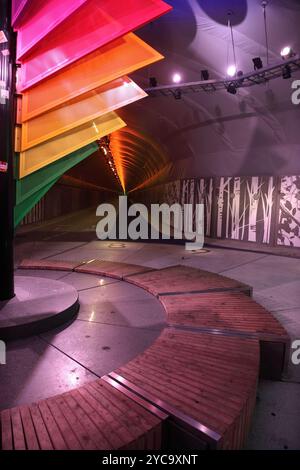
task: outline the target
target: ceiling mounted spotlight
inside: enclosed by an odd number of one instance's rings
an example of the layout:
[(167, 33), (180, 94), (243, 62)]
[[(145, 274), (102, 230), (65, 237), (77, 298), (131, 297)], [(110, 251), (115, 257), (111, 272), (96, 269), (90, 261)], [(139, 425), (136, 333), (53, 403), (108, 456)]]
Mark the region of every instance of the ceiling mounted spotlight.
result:
[(281, 57), (285, 60), (286, 60), (294, 56), (295, 56), (295, 54), (290, 46), (287, 46), (282, 49), (280, 55), (281, 53)]
[(258, 70), (263, 68), (263, 63), (260, 57), (256, 57), (252, 59), (253, 61), (254, 66), (254, 70)]
[(182, 96), (182, 93), (180, 89), (176, 89), (178, 90), (175, 90), (173, 94), (174, 94), (174, 98), (177, 100), (180, 100)]
[(241, 85), (244, 81), (244, 77), (243, 70), (242, 72), (241, 70), (237, 72), (238, 83)]
[(282, 70), (282, 78), (285, 79), (290, 79), (292, 75), (291, 71), (291, 67), (289, 65), (285, 65)]
[(227, 87), (227, 92), (233, 95), (235, 95), (237, 92), (237, 87), (235, 83), (233, 82), (231, 82)]
[(230, 65), (227, 69), (227, 74), (229, 77), (233, 77), (236, 76), (237, 69), (235, 65)]
[(158, 83), (156, 77), (150, 77), (149, 80), (150, 87), (154, 88), (155, 86), (156, 88)]
[(172, 79), (174, 83), (180, 83), (182, 79), (181, 75), (178, 73), (176, 73), (174, 74)]
[(208, 70), (202, 70), (201, 73), (201, 79), (202, 81), (206, 81), (209, 80), (209, 74)]

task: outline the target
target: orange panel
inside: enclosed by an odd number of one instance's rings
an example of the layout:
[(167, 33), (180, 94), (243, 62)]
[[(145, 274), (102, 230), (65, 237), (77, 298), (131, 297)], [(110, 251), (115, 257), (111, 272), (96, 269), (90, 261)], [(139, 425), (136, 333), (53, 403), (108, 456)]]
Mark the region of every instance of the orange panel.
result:
[(135, 35), (131, 33), (121, 38), (114, 41), (77, 62), (60, 73), (48, 79), (23, 94), (23, 121), (30, 119), (81, 95), (145, 66), (162, 59), (163, 56)]
[(125, 126), (125, 122), (113, 112), (100, 117), (81, 126), (72, 131), (67, 132), (42, 144), (36, 146), (26, 151), (20, 153), (20, 172), (19, 177), (21, 178), (81, 148)]
[(24, 123), (22, 129), (22, 151), (26, 150), (40, 143), (81, 125), (96, 118), (133, 102), (147, 96), (147, 94), (131, 80), (126, 77), (121, 78), (79, 97), (66, 105), (43, 114)]

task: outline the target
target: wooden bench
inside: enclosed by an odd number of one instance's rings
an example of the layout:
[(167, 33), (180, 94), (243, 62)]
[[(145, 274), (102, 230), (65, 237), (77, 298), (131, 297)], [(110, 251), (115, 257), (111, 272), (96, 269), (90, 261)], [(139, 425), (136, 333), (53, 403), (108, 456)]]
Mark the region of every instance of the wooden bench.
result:
[(144, 273), (123, 277), (126, 281), (134, 284), (148, 291), (157, 297), (165, 295), (171, 295), (183, 293), (193, 294), (199, 292), (208, 292), (230, 290), (234, 290), (242, 292), (248, 295), (252, 295), (252, 287), (235, 280), (213, 273), (186, 266), (179, 265)]
[(97, 380), (74, 390), (27, 406), (26, 405), (5, 410), (0, 413), (1, 437), (1, 450), (86, 450), (99, 449), (103, 450), (126, 449), (160, 449), (162, 445), (162, 425), (167, 415), (154, 407), (149, 405), (115, 382), (108, 378)]
[(242, 293), (234, 292), (210, 292), (210, 293), (164, 296), (158, 297), (164, 307), (167, 317), (168, 324), (172, 326), (197, 328), (202, 331), (210, 332), (212, 334), (225, 333), (256, 338), (260, 341), (261, 353), (260, 369), (262, 378), (280, 379), (285, 371), (289, 357), (290, 345), (290, 340), (286, 331), (276, 318), (268, 311), (252, 299)]
[(197, 448), (238, 449), (243, 447), (248, 433), (256, 399), (256, 392), (259, 364), (259, 345), (257, 340), (202, 333), (184, 332), (166, 328), (152, 346), (127, 364), (108, 375), (171, 416), (180, 430), (185, 429), (192, 442), (196, 442)]
[[(26, 260), (20, 267), (38, 269), (61, 269), (122, 279), (138, 286), (158, 297), (164, 307), (169, 325), (151, 347), (139, 356), (102, 379), (60, 396), (48, 399), (34, 405), (1, 412), (2, 448), (32, 448), (43, 448), (38, 436), (40, 425), (52, 448), (58, 448), (64, 442), (66, 448), (117, 448), (179, 448), (197, 448), (238, 449), (243, 447), (248, 434), (256, 399), (256, 391), (259, 369), (270, 371), (274, 365), (273, 376), (280, 377), (289, 352), (289, 338), (283, 327), (270, 313), (251, 299), (252, 288), (233, 279), (186, 266), (175, 266), (157, 270), (142, 266), (97, 260), (70, 263), (47, 260)], [(150, 427), (139, 425), (129, 440), (125, 438), (117, 443), (112, 440), (110, 424), (116, 429), (123, 426), (132, 405), (141, 423), (147, 422)], [(107, 416), (107, 406), (111, 389), (106, 389), (103, 382), (114, 390), (112, 395), (117, 404), (115, 410), (124, 410), (124, 393), (126, 396), (126, 414), (115, 413), (112, 419)], [(66, 442), (64, 435), (70, 427), (75, 435), (72, 441)], [(60, 440), (55, 445), (52, 427), (60, 432)], [(100, 433), (105, 429), (104, 436)], [(27, 429), (28, 437), (24, 434)]]

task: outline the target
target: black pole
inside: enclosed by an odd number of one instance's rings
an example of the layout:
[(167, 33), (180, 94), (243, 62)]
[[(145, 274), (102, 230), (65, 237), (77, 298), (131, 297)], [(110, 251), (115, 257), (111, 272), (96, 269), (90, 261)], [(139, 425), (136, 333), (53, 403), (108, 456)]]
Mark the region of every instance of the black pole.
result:
[(14, 234), (14, 173), (13, 163), (14, 155), (14, 132), (15, 110), (15, 35), (11, 26), (11, 6), (12, 0), (0, 0), (0, 300), (6, 300), (11, 299), (14, 295), (14, 256), (13, 252)]

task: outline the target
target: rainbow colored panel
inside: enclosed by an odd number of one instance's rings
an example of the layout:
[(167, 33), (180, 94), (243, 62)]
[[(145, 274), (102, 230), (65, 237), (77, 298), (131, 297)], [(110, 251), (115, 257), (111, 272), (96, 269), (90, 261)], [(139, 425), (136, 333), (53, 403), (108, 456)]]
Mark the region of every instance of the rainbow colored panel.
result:
[[(22, 62), (19, 87), (19, 92), (29, 88), (103, 46), (169, 11), (172, 8), (161, 0), (89, 0), (84, 3), (57, 26), (42, 40), (38, 41), (38, 47), (32, 49)], [(40, 26), (36, 26), (37, 30), (37, 36), (41, 36)], [(20, 47), (24, 48), (28, 47), (23, 41)], [(31, 23), (31, 30), (33, 35), (34, 25)], [(69, 2), (66, 2), (66, 7), (69, 7)], [(66, 0), (60, 0), (63, 4)], [(22, 27), (20, 33), (22, 38)], [(31, 45), (33, 40), (31, 36)]]
[(19, 179), (45, 166), (50, 164), (67, 155), (115, 131), (120, 129), (127, 124), (113, 112), (104, 115), (79, 127), (74, 130), (65, 133), (23, 152), (20, 153)]
[(21, 150), (23, 151), (63, 133), (95, 119), (107, 113), (115, 110), (147, 96), (147, 94), (131, 80), (125, 76), (77, 98), (63, 106), (38, 116), (22, 124), (22, 131)]
[(118, 39), (74, 64), (65, 70), (27, 91), (23, 93), (22, 121), (28, 120), (63, 104), (79, 96), (143, 67), (162, 59), (162, 55), (135, 35), (131, 33), (122, 38)]
[(17, 24), (21, 22), (27, 12), (34, 2), (34, 1), (37, 2), (37, 0), (12, 0), (12, 25), (17, 26)]
[(18, 30), (17, 52), (17, 59), (21, 59), (52, 31), (61, 24), (87, 0), (65, 0), (61, 1), (55, 0), (34, 0), (30, 9), (30, 14), (24, 20), (20, 26), (15, 28)]

